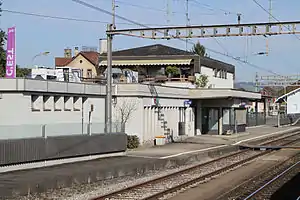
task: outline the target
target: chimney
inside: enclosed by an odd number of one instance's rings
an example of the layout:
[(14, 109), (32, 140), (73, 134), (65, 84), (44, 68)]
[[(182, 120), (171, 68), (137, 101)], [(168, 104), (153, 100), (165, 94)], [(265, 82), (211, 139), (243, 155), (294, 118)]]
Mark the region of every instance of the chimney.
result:
[(107, 53), (107, 39), (100, 39), (99, 42), (99, 52), (100, 54), (105, 53)]
[(75, 47), (74, 52), (74, 56), (77, 56), (79, 53), (79, 47)]
[(65, 50), (64, 48), (64, 57), (67, 58), (72, 58), (72, 50), (70, 48), (66, 48)]

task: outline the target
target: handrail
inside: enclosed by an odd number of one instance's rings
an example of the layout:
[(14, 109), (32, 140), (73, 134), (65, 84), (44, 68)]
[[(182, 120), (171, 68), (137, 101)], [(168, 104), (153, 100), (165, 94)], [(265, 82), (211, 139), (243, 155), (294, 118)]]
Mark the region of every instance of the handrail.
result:
[[(166, 82), (167, 81), (182, 82), (193, 82), (188, 79), (190, 78), (171, 78), (165, 77)], [(148, 77), (150, 78), (145, 78), (141, 79), (141, 82), (149, 81), (153, 81), (162, 79), (163, 77), (158, 78), (156, 77)]]

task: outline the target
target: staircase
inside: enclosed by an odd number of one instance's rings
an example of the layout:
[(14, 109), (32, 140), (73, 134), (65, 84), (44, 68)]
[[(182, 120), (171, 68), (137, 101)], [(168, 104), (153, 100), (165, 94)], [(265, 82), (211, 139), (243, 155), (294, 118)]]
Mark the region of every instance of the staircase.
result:
[(170, 136), (170, 128), (168, 128), (167, 124), (167, 120), (164, 118), (166, 118), (164, 114), (162, 112), (162, 107), (160, 105), (159, 101), (159, 97), (157, 91), (155, 87), (155, 85), (151, 84), (148, 85), (148, 86), (152, 97), (156, 99), (156, 105), (153, 106), (156, 106), (158, 109), (159, 110), (154, 112), (158, 114), (158, 120), (160, 123), (160, 128), (161, 128), (163, 133), (165, 134), (163, 135)]

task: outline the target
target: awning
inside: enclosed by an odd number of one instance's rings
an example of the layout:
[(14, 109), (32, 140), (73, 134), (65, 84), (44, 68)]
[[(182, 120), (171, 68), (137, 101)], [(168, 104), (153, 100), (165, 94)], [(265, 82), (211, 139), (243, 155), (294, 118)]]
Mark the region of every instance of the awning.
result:
[[(165, 59), (163, 60), (113, 60), (112, 65), (115, 66), (134, 66), (139, 65), (137, 66), (150, 65), (190, 65), (192, 61), (192, 59)], [(99, 66), (107, 66), (107, 61), (101, 61), (99, 64)]]

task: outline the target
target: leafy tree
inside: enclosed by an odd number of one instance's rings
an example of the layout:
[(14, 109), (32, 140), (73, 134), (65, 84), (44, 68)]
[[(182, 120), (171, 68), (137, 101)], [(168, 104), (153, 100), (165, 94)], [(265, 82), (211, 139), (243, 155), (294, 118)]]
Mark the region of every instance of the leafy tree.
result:
[[(4, 32), (1, 28), (0, 30), (0, 77), (4, 77), (5, 76), (6, 66), (6, 52), (5, 48), (6, 40), (7, 39), (5, 31)], [(16, 68), (16, 76), (19, 77), (25, 77), (30, 74), (31, 70), (28, 68), (20, 68), (18, 65)], [(0, 5), (1, 7), (2, 3), (0, 0)], [(0, 11), (1, 13), (1, 9), (0, 7)]]
[[(1, 28), (0, 30), (0, 77), (3, 77), (5, 74), (6, 58), (6, 52), (4, 48), (5, 43), (6, 39), (6, 35), (4, 31)], [(2, 5), (2, 1), (0, 1), (0, 6)], [(0, 7), (0, 11), (1, 13), (1, 8)], [(1, 14), (0, 15), (1, 17)]]
[(195, 44), (194, 45), (191, 51), (192, 52), (195, 54), (198, 54), (200, 56), (205, 57), (207, 56), (206, 49), (203, 45), (201, 45), (199, 41)]
[(196, 83), (197, 88), (200, 88), (198, 87), (202, 88), (206, 87), (208, 83), (209, 82), (208, 77), (207, 75), (202, 74), (197, 78), (195, 83)]
[(31, 69), (29, 68), (21, 68), (17, 66), (16, 71), (16, 77), (20, 77), (24, 78), (29, 75), (30, 75), (31, 71)]
[(179, 75), (180, 73), (179, 68), (175, 66), (168, 66), (166, 69), (166, 74), (169, 75), (170, 74), (172, 76)]

